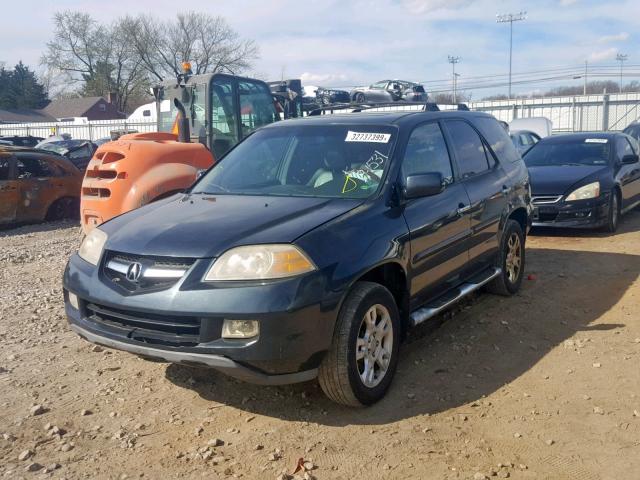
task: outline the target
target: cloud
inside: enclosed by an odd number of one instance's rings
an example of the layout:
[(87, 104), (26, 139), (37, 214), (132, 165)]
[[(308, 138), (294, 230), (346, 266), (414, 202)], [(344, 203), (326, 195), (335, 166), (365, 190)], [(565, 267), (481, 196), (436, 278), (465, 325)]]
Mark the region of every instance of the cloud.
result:
[(300, 75), (303, 84), (322, 85), (326, 86), (332, 84), (343, 83), (348, 80), (347, 75), (334, 73), (329, 73), (321, 74), (315, 73), (305, 72)]
[(620, 32), (622, 33), (611, 35), (603, 36), (598, 39), (598, 43), (605, 44), (603, 43), (622, 42), (628, 40), (630, 37), (629, 33), (625, 32)]
[(471, 5), (476, 0), (402, 0), (402, 4), (412, 13), (417, 14), (422, 14), (445, 9), (451, 10), (456, 9), (465, 8)]
[(575, 4), (579, 1), (577, 0), (560, 0), (560, 5), (564, 7), (565, 6), (570, 6)]
[(614, 59), (618, 52), (618, 48), (611, 47), (611, 48), (604, 50), (592, 52), (589, 57), (590, 61), (596, 62)]

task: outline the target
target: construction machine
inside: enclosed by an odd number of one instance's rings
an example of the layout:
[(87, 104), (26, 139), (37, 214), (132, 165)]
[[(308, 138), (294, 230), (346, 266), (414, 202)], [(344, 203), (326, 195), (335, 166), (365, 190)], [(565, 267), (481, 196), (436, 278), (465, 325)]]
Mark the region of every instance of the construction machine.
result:
[(182, 74), (153, 88), (157, 113), (157, 132), (127, 134), (112, 142), (105, 143), (98, 148), (88, 165), (82, 186), (80, 214), (84, 234), (113, 217), (184, 190), (195, 181), (200, 173), (211, 166), (235, 145), (255, 129), (281, 119), (268, 84), (263, 81), (225, 74), (192, 75), (190, 64), (184, 63)]

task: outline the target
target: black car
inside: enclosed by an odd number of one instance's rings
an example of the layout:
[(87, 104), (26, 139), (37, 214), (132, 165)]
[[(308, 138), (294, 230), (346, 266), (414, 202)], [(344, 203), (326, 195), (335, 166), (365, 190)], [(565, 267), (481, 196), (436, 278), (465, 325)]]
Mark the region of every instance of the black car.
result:
[(67, 157), (76, 167), (82, 171), (85, 170), (94, 153), (97, 148), (95, 144), (87, 140), (72, 139), (74, 140), (44, 141), (38, 144), (36, 148), (61, 155)]
[(278, 122), (256, 131), (227, 154), (188, 191), (116, 217), (90, 232), (68, 263), (63, 277), (66, 311), (72, 330), (91, 342), (165, 361), (208, 366), (244, 380), (264, 384), (286, 384), (318, 378), (323, 390), (333, 400), (351, 406), (370, 404), (383, 397), (395, 372), (400, 341), (410, 327), (430, 319), (461, 298), (484, 285), (497, 294), (510, 295), (519, 289), (524, 272), (525, 239), (529, 226), (530, 204), (527, 170), (504, 129), (488, 114), (467, 112), (418, 112), (404, 113), (331, 115)]
[(315, 93), (317, 102), (319, 105), (324, 106), (339, 103), (350, 103), (350, 95), (348, 91), (332, 88), (318, 87)]
[(31, 135), (23, 136), (14, 135), (12, 136), (0, 136), (0, 141), (4, 144), (9, 144), (15, 146), (30, 147), (34, 147), (44, 139), (40, 137), (29, 136)]
[(530, 172), (534, 212), (533, 226), (542, 226), (585, 228), (603, 228), (613, 233), (617, 228), (620, 214), (630, 210), (640, 203), (640, 164), (638, 160), (638, 143), (630, 136), (620, 133), (581, 133), (546, 137), (539, 142), (525, 154), (524, 160)]
[(428, 96), (423, 86), (417, 83), (401, 80), (385, 80), (375, 83), (367, 87), (357, 87), (349, 93), (352, 101), (360, 104), (374, 102), (395, 102), (399, 101), (422, 102), (427, 102)]

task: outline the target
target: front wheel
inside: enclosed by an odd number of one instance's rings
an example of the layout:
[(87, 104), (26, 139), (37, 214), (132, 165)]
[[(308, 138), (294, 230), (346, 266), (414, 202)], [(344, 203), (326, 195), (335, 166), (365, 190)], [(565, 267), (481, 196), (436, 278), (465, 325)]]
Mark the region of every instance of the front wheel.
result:
[(364, 94), (363, 93), (359, 93), (355, 95), (355, 103), (362, 104), (363, 104), (366, 102), (366, 98)]
[(383, 286), (373, 282), (357, 282), (347, 297), (340, 311), (334, 333), (332, 344), (320, 366), (318, 377), (321, 388), (330, 399), (344, 405), (358, 407), (373, 404), (384, 396), (390, 385), (396, 369), (400, 336), (400, 323), (398, 309), (394, 299), (390, 292)]
[(607, 222), (604, 228), (606, 232), (611, 233), (615, 233), (618, 227), (620, 214), (620, 206), (619, 197), (615, 189), (611, 194), (609, 205), (609, 209), (607, 217)]
[(497, 259), (497, 266), (502, 269), (500, 275), (487, 285), (487, 289), (491, 292), (499, 295), (508, 296), (515, 294), (520, 288), (523, 278), (525, 263), (525, 238), (524, 233), (519, 223), (515, 220), (509, 219), (506, 223), (501, 241)]

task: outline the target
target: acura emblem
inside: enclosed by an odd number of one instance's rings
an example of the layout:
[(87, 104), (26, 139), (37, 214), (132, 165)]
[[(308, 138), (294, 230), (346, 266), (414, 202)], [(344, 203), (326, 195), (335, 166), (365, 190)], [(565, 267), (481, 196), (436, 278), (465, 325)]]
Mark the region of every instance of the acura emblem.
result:
[(137, 262), (136, 262), (129, 264), (126, 275), (127, 280), (131, 281), (132, 282), (138, 282), (141, 276), (142, 272), (142, 265)]

